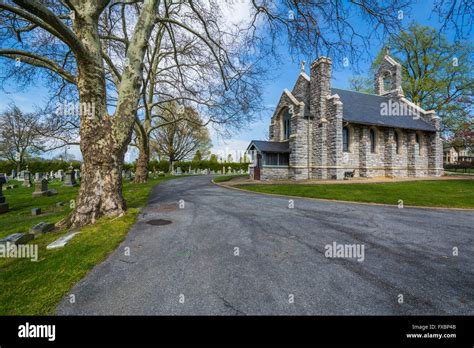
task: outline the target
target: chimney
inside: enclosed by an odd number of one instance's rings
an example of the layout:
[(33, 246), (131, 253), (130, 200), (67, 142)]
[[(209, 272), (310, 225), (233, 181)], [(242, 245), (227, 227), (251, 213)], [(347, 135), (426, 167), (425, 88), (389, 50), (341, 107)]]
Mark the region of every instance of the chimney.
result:
[(331, 96), (331, 72), (332, 62), (330, 58), (326, 57), (320, 57), (312, 63), (310, 75), (310, 105), (311, 115), (317, 120), (324, 118), (326, 107), (326, 97)]

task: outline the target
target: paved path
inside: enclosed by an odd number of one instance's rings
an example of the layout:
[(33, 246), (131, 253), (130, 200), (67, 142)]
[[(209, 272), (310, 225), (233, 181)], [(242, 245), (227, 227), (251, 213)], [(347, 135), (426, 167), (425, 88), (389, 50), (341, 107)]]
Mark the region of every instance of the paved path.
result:
[[(165, 182), (155, 187), (149, 203), (124, 242), (106, 261), (99, 265), (70, 291), (76, 296), (76, 303), (72, 304), (65, 300), (58, 308), (58, 314), (111, 314), (146, 315), (161, 314), (222, 315), (265, 314), (361, 314), (474, 314), (474, 213), (470, 212), (386, 207), (300, 199), (294, 199), (295, 209), (288, 209), (288, 199), (227, 189), (212, 184), (209, 177), (190, 177)], [(334, 243), (364, 245), (365, 256), (361, 263), (354, 258), (325, 258), (325, 245)], [(161, 226), (149, 225), (148, 220), (169, 219), (172, 224)], [(459, 248), (459, 256), (453, 256), (453, 247)], [(123, 255), (126, 247), (130, 247), (130, 256)], [(184, 208), (180, 209), (177, 202), (184, 199)], [(403, 304), (398, 303), (399, 295), (403, 295)], [(238, 247), (239, 256), (234, 255)]]

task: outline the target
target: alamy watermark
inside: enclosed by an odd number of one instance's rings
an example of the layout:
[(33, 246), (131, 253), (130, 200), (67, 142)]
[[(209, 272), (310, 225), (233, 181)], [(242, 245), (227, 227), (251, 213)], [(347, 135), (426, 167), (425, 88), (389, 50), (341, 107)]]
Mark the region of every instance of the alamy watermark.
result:
[(328, 258), (356, 258), (358, 262), (363, 262), (365, 258), (365, 244), (341, 244), (334, 242), (330, 244), (325, 245), (325, 256)]
[(0, 244), (0, 258), (29, 258), (31, 261), (36, 262), (38, 261), (38, 244), (23, 244), (17, 245), (13, 243), (8, 242), (4, 244)]
[(382, 102), (380, 105), (380, 116), (411, 116), (415, 119), (420, 119), (421, 115), (420, 108), (419, 106), (415, 104), (411, 105), (406, 103), (397, 101), (395, 100), (389, 99), (388, 102)]
[(86, 117), (90, 119), (94, 118), (96, 114), (95, 111), (95, 103), (89, 102), (74, 103), (72, 102), (65, 102), (63, 103), (57, 103), (56, 105), (55, 114), (63, 116), (77, 116)]

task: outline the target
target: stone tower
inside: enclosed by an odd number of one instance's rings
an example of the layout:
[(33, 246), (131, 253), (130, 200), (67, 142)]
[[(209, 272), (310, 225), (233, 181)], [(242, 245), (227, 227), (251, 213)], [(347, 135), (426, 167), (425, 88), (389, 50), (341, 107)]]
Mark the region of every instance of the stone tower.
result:
[(389, 96), (396, 97), (403, 97), (403, 91), (401, 86), (402, 78), (402, 69), (401, 65), (388, 55), (385, 55), (382, 62), (378, 68), (375, 74), (374, 78), (374, 82), (375, 92), (379, 95)]

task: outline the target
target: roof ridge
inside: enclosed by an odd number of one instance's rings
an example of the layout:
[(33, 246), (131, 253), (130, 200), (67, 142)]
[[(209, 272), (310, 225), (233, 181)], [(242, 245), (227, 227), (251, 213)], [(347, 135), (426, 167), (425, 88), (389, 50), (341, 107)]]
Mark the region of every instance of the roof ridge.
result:
[(368, 95), (370, 95), (380, 97), (387, 98), (387, 96), (379, 95), (377, 94), (364, 92), (352, 90), (336, 87), (331, 87), (331, 89), (336, 89), (350, 92), (363, 94)]

